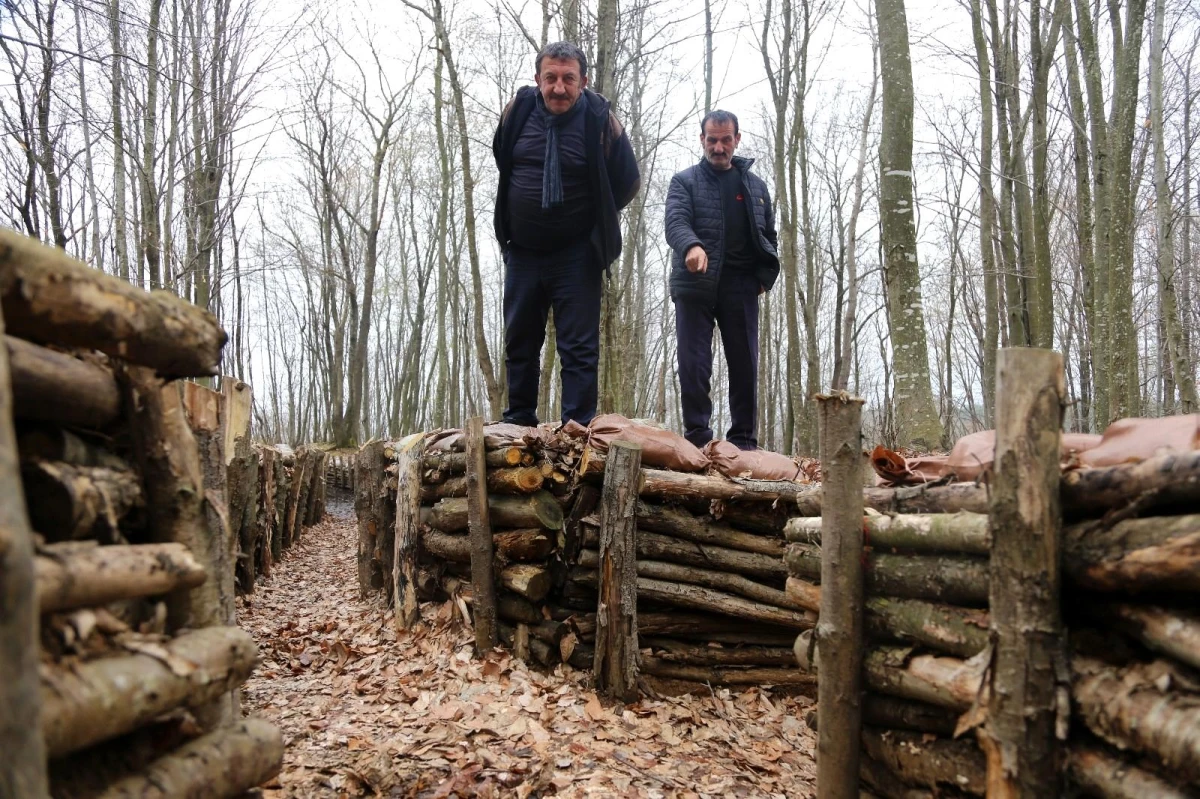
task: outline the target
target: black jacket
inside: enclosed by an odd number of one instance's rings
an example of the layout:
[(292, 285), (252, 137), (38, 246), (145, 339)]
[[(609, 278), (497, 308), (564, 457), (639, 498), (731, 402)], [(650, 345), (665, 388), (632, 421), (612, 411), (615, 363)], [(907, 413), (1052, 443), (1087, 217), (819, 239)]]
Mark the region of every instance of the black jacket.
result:
[[(670, 287), (672, 299), (713, 304), (716, 300), (720, 275), (723, 266), (725, 237), (723, 209), (718, 178), (706, 160), (677, 173), (672, 177), (666, 201), (665, 226), (666, 241), (673, 251)], [(758, 257), (754, 272), (760, 284), (769, 291), (777, 279), (780, 267), (777, 252), (777, 236), (771, 199), (765, 182), (749, 170), (754, 160), (735, 156), (732, 160), (733, 167), (740, 172), (743, 185), (751, 200), (753, 241)], [(690, 273), (685, 266), (685, 253), (696, 244), (703, 246), (708, 257), (707, 271), (703, 273)]]
[[(599, 219), (592, 232), (591, 241), (600, 265), (606, 268), (620, 255), (622, 243), (618, 212), (630, 203), (640, 187), (640, 174), (628, 135), (611, 111), (609, 101), (586, 88), (578, 102), (586, 102), (585, 144), (587, 148), (591, 183), (596, 194)], [(507, 217), (508, 195), (512, 166), (512, 154), (516, 140), (534, 108), (538, 90), (536, 86), (527, 86), (519, 89), (515, 97), (505, 108), (493, 139), (493, 153), (500, 175), (494, 214), (495, 233), (503, 251), (508, 251), (511, 237)]]

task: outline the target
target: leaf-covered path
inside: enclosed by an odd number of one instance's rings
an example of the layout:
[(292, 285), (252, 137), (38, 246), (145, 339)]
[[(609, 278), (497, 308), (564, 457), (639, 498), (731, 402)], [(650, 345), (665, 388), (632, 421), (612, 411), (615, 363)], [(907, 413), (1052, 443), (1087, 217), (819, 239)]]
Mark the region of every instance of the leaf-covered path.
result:
[(604, 706), (588, 688), (587, 675), (562, 665), (560, 673), (544, 675), (499, 651), (485, 662), (472, 658), (471, 632), (455, 619), (452, 605), (426, 604), (421, 628), (398, 638), (377, 600), (359, 600), (355, 570), (356, 526), (348, 505), (331, 502), (329, 517), (314, 527), (239, 607), (239, 621), (259, 642), (262, 663), (243, 689), (245, 711), (279, 723), (287, 744), (283, 774), (265, 792), (268, 797), (353, 796), (446, 797), (728, 797), (805, 797), (813, 795), (815, 738), (802, 719), (812, 702), (757, 689), (642, 701), (630, 707)]

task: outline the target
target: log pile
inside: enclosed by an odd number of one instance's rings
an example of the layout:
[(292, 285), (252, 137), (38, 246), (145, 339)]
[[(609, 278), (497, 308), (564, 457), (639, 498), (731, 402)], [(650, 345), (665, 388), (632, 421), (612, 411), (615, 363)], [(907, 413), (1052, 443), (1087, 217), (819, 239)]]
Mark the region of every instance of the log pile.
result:
[(235, 543), (259, 527), (257, 485), (275, 468), (251, 448), (241, 418), (249, 419), (249, 387), (227, 378), (218, 392), (178, 378), (216, 376), (225, 335), (210, 314), (166, 292), (147, 293), (22, 236), (0, 229), (0, 587), (0, 793), (16, 796), (177, 795), (237, 796), (272, 777), (282, 764), (280, 731), (260, 720), (241, 719), (235, 692), (257, 663), (257, 646), (234, 625), (233, 582), (245, 574)]
[[(811, 690), (816, 680), (796, 670), (790, 647), (798, 632), (810, 628), (816, 615), (785, 593), (784, 530), (790, 504), (812, 501), (813, 488), (795, 480), (753, 480), (659, 468), (643, 453), (636, 510), (636, 584), (629, 586), (636, 601), (639, 673), (658, 684), (777, 684)], [(587, 670), (594, 666), (603, 514), (601, 499), (608, 450), (589, 438), (546, 429), (491, 425), (485, 428), (482, 491), (486, 493), (498, 640), (525, 658), (548, 667), (563, 663)], [(356, 459), (354, 480), (359, 526), (359, 582), (363, 596), (378, 590), (412, 620), (411, 602), (391, 594), (410, 585), (417, 600), (451, 599), (479, 634), (478, 618), (490, 612), (479, 604), (472, 571), (472, 499), (469, 487), (467, 436), (461, 431), (441, 431), (393, 442), (375, 441), (363, 447)], [(415, 576), (406, 578), (401, 562), (415, 542)]]
[[(863, 606), (861, 784), (876, 796), (953, 795), (1014, 795), (1012, 785), (1036, 786), (1048, 795), (1074, 791), (1098, 797), (1191, 796), (1200, 794), (1200, 622), (1195, 610), (1200, 563), (1200, 452), (1175, 452), (1124, 465), (1059, 472), (1055, 437), (1050, 436), (1040, 463), (1049, 468), (1043, 506), (1055, 515), (1038, 519), (1031, 543), (1018, 543), (1039, 479), (1032, 465), (1020, 469), (1016, 480), (1006, 474), (1024, 453), (1006, 456), (1001, 442), (988, 484), (954, 484), (924, 489), (867, 489), (862, 493), (867, 512), (862, 521)], [(804, 608), (818, 612), (824, 592), (840, 590), (821, 583), (823, 519), (811, 513), (786, 521), (787, 597)], [(822, 646), (836, 646), (808, 630), (795, 640), (795, 654), (803, 672), (815, 675)], [(1016, 620), (1014, 639), (1029, 651), (1022, 660), (1005, 654), (1006, 626)], [(993, 494), (990, 515), (962, 501), (980, 488)], [(1032, 450), (1033, 409), (1022, 418), (1021, 435), (1007, 439)], [(1045, 744), (1037, 749), (1037, 707), (1045, 708)], [(1045, 602), (1051, 614), (1032, 622), (1032, 601)], [(1005, 714), (1016, 710), (1013, 730), (1004, 731)], [(1049, 430), (1056, 431), (1061, 417), (1055, 404)], [(1064, 517), (1060, 538), (1051, 532)], [(1070, 788), (1055, 786), (1064, 773)], [(1044, 550), (1056, 541), (1060, 555)]]

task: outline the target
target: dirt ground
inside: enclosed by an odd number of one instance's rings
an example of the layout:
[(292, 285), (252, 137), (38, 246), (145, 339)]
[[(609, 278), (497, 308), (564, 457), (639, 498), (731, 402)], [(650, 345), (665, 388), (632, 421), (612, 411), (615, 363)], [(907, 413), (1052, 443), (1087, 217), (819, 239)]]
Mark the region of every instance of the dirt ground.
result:
[(287, 746), (282, 774), (263, 791), (267, 797), (729, 797), (813, 797), (815, 736), (802, 721), (812, 701), (757, 688), (739, 692), (716, 687), (705, 695), (647, 699), (626, 707), (604, 704), (589, 687), (587, 674), (562, 665), (552, 674), (539, 673), (498, 650), (484, 662), (472, 658), (472, 637), (450, 603), (425, 605), (419, 629), (398, 637), (378, 600), (358, 598), (356, 571), (356, 524), (349, 504), (331, 497), (327, 520), (310, 529), (251, 596), (239, 601), (239, 621), (258, 641), (262, 662), (243, 690), (245, 711), (280, 725)]

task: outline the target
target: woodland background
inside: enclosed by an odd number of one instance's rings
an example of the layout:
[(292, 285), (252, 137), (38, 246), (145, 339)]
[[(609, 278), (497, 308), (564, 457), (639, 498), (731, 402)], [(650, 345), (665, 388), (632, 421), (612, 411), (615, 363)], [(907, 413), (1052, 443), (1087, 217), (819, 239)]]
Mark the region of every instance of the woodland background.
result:
[[(334, 4), (255, 0), (8, 0), (0, 5), (0, 169), (3, 173), (0, 221), (144, 287), (169, 289), (213, 311), (231, 335), (223, 370), (254, 385), (256, 434), (267, 440), (356, 442), (460, 423), (477, 412), (496, 419), (504, 405), (501, 268), (490, 220), (496, 179), (489, 145), (499, 111), (518, 86), (532, 81), (534, 53), (545, 40), (574, 39), (590, 54), (592, 87), (614, 101), (643, 169), (643, 190), (624, 214), (625, 250), (605, 285), (600, 408), (679, 426), (673, 312), (666, 289), (669, 255), (661, 237), (663, 200), (670, 175), (699, 158), (698, 121), (706, 108), (723, 107), (740, 115), (743, 143), (776, 198), (784, 274), (762, 305), (759, 444), (786, 453), (816, 451), (813, 394), (834, 385), (867, 397), (867, 436), (890, 445), (936, 447), (991, 423), (996, 348), (1013, 345), (1050, 346), (1066, 354), (1070, 430), (1100, 430), (1114, 417), (1195, 412), (1200, 333), (1194, 62), (1200, 37), (1200, 9), (1193, 0), (926, 0), (651, 0), (407, 0)], [(540, 416), (557, 419), (557, 364), (547, 347)], [(723, 367), (717, 341), (714, 430), (726, 425)]]

